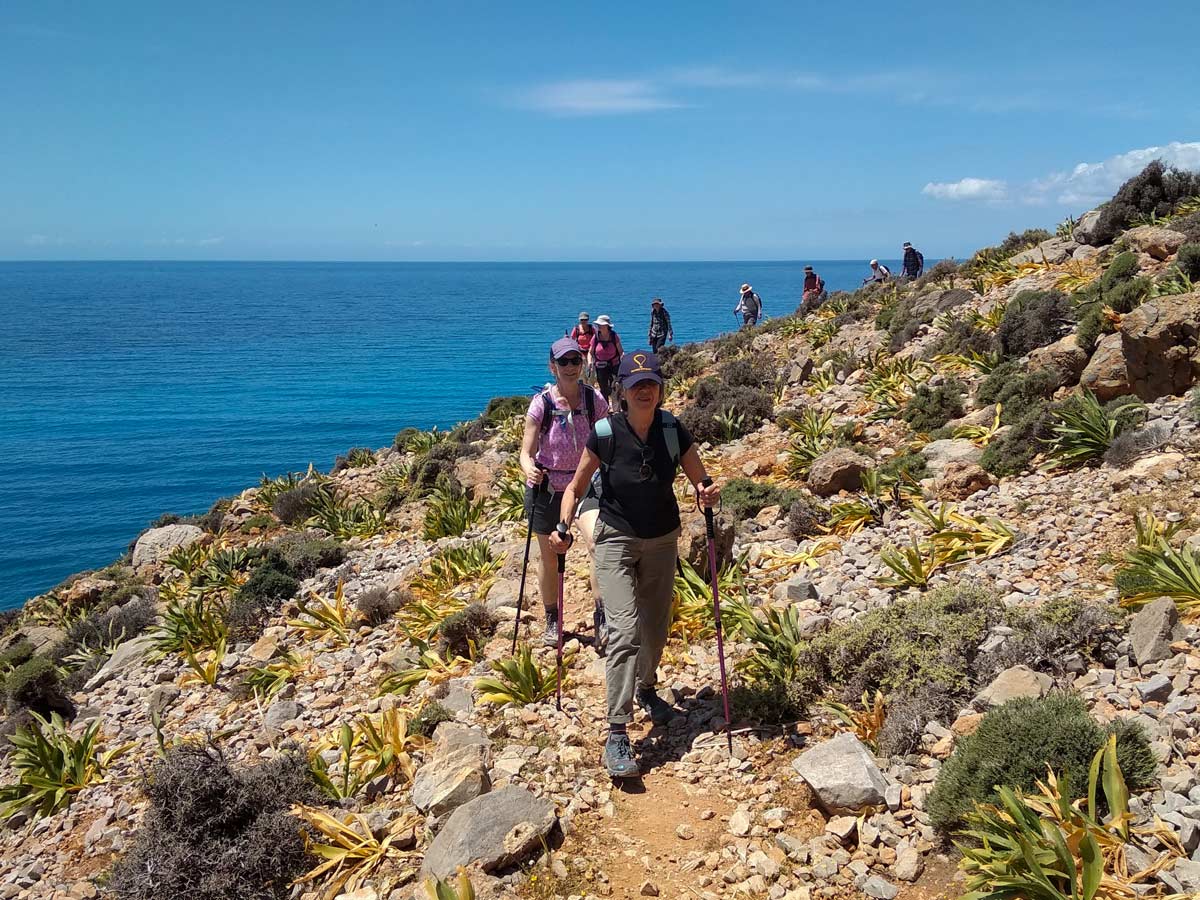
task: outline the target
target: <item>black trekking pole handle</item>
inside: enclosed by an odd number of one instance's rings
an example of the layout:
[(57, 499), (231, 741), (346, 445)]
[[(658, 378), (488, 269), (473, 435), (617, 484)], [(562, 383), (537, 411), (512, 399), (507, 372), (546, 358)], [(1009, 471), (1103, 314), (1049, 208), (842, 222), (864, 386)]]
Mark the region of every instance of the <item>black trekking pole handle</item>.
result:
[[(702, 510), (705, 518), (707, 537), (715, 540), (714, 510), (710, 506), (702, 506)], [(701, 483), (703, 487), (710, 487), (713, 483), (712, 477), (705, 477)]]

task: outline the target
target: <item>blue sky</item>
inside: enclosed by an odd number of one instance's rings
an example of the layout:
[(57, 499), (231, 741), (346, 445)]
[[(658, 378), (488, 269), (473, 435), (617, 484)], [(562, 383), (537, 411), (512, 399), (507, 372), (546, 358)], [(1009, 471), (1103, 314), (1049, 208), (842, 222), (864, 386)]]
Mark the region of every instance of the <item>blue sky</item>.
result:
[(887, 4), (503, 3), (99, 3), (9, 0), (0, 7), (0, 259), (342, 259), (346, 260), (771, 259), (895, 257), (901, 240), (912, 240), (929, 256), (962, 255), (1017, 228), (1049, 224), (1094, 205), (1155, 154), (1200, 169), (1200, 57), (1184, 47), (1200, 20), (1195, 2), (1165, 2), (1140, 10), (1121, 3)]

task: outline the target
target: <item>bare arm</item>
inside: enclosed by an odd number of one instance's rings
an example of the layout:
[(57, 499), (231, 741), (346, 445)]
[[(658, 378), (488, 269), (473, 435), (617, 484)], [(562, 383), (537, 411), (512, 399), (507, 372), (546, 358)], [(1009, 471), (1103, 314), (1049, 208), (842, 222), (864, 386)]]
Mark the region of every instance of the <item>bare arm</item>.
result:
[(534, 487), (540, 484), (544, 476), (543, 471), (538, 468), (535, 458), (540, 442), (540, 423), (526, 416), (525, 427), (520, 454), (520, 464), (528, 486)]
[[(561, 519), (569, 528), (574, 519), (578, 499), (585, 494), (592, 477), (600, 465), (600, 458), (589, 449), (585, 449), (571, 482), (564, 491), (560, 508)], [(563, 541), (556, 531), (550, 535), (551, 546), (556, 552), (563, 553), (569, 547), (569, 543)]]

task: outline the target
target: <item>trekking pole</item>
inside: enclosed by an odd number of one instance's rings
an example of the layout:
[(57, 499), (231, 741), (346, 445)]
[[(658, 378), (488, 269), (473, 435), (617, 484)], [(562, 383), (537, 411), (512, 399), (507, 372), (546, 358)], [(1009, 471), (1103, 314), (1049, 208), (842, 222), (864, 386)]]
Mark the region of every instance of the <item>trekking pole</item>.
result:
[[(733, 751), (728, 687), (723, 647), (723, 632), (720, 612), (717, 561), (715, 543), (714, 513), (711, 507), (705, 506), (703, 510), (705, 518), (710, 575), (714, 606), (714, 616), (721, 682), (727, 740), (730, 756)], [(701, 484), (706, 487), (713, 483), (711, 477), (706, 477)]]
[(564, 586), (565, 564), (565, 553), (558, 555), (558, 585), (557, 608), (559, 625), (556, 654), (556, 673), (557, 677), (556, 690), (556, 709), (561, 712), (562, 662), (564, 631)]
[(543, 472), (543, 482), (539, 484), (537, 489), (531, 496), (527, 518), (527, 530), (521, 576), (519, 588), (517, 613), (512, 644), (511, 656), (515, 656), (519, 634), (528, 565), (531, 547), (532, 525), (538, 495), (548, 475), (539, 466), (539, 470)]

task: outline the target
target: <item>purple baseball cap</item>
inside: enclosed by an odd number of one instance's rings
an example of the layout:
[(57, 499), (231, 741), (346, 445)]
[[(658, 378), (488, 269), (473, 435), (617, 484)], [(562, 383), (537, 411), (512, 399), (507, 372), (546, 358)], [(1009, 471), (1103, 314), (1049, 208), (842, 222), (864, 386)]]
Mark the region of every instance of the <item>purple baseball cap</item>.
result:
[(551, 351), (551, 355), (553, 359), (557, 360), (569, 354), (573, 353), (583, 355), (583, 351), (577, 342), (573, 339), (569, 337), (564, 337), (557, 340), (552, 344)]
[(651, 380), (662, 386), (661, 367), (658, 357), (653, 353), (647, 350), (636, 350), (623, 355), (618, 374), (623, 389), (628, 389), (643, 381)]

